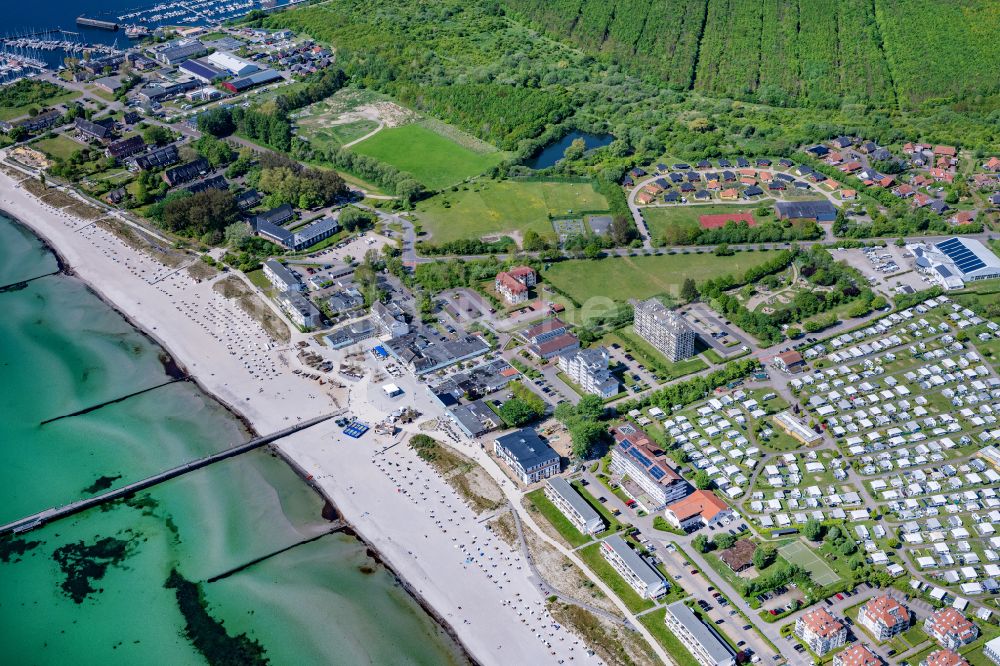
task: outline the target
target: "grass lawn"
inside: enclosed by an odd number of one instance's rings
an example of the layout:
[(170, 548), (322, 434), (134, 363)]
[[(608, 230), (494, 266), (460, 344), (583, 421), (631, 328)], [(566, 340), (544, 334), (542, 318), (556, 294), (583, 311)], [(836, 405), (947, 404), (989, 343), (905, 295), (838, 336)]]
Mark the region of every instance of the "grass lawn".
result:
[(601, 515), (608, 527), (607, 532), (616, 531), (621, 528), (621, 524), (605, 505), (597, 500), (578, 480), (570, 482), (571, 484), (590, 505)]
[(545, 495), (543, 489), (539, 489), (526, 494), (526, 496), (542, 515), (559, 533), (571, 546), (575, 547), (585, 544), (592, 540), (590, 536), (582, 534)]
[(642, 299), (665, 293), (677, 297), (684, 279), (691, 277), (697, 282), (727, 274), (742, 276), (748, 268), (760, 265), (773, 257), (774, 252), (738, 252), (731, 256), (718, 257), (713, 254), (667, 254), (660, 256), (608, 257), (596, 260), (569, 260), (553, 264), (542, 276), (543, 280), (551, 282), (581, 303), (593, 297), (602, 297), (623, 300), (627, 297)]
[(693, 657), (684, 644), (665, 624), (666, 609), (658, 609), (639, 617), (640, 621), (649, 631), (679, 666), (698, 666), (699, 662)]
[[(741, 203), (709, 205), (684, 205), (642, 208), (642, 215), (647, 224), (652, 238), (659, 240), (666, 237), (668, 242), (672, 242), (690, 233), (696, 232), (701, 229), (699, 219), (701, 215), (733, 214), (746, 212), (753, 214), (756, 209), (761, 206), (769, 206), (773, 204), (773, 200), (768, 199), (757, 202), (753, 202), (751, 206), (745, 202)], [(758, 220), (758, 223), (771, 218), (764, 217)]]
[(0, 103), (0, 121), (5, 121), (21, 117), (27, 115), (30, 108), (34, 107), (40, 109), (47, 107), (52, 107), (58, 104), (70, 101), (80, 96), (80, 93), (74, 91), (66, 90), (66, 92), (45, 98), (44, 102), (39, 102), (16, 106), (5, 106)]
[(332, 125), (324, 127), (318, 127), (309, 133), (310, 146), (322, 150), (327, 150), (340, 147), (365, 135), (375, 130), (378, 126), (378, 122), (368, 119), (361, 119), (356, 121)]
[(352, 147), (355, 152), (373, 157), (402, 171), (409, 173), (429, 188), (435, 190), (450, 186), (472, 176), (480, 175), (504, 159), (500, 151), (485, 153), (477, 152), (418, 123), (413, 123), (397, 127), (384, 129), (368, 139)]
[(434, 242), (442, 243), (467, 238), (478, 238), (486, 235), (533, 230), (544, 237), (554, 241), (555, 237), (550, 218), (573, 215), (572, 211), (586, 211), (607, 210), (607, 200), (588, 183), (490, 181), (461, 186), (456, 192), (446, 191), (419, 204), (417, 208), (417, 217)]
[(789, 562), (800, 566), (810, 572), (813, 581), (818, 585), (825, 586), (838, 582), (840, 578), (836, 572), (810, 548), (800, 541), (795, 540), (778, 549), (781, 556)]
[(67, 159), (76, 151), (85, 148), (86, 146), (72, 139), (63, 135), (57, 135), (53, 138), (48, 138), (39, 140), (31, 144), (32, 147), (43, 152), (53, 158), (58, 158)]
[(594, 573), (604, 581), (632, 612), (637, 612), (651, 608), (656, 604), (651, 600), (642, 598), (621, 576), (604, 557), (600, 552), (601, 544), (597, 543), (577, 551), (580, 557)]

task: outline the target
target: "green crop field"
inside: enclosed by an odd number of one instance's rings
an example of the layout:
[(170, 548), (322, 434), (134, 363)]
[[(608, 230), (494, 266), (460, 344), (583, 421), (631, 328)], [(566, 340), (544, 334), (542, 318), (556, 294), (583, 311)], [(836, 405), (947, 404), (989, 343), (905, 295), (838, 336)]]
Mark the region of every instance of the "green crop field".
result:
[(588, 183), (545, 182), (488, 181), (463, 186), (456, 192), (446, 191), (417, 205), (417, 218), (434, 242), (440, 243), (493, 234), (516, 232), (523, 233), (530, 229), (551, 240), (556, 239), (549, 218), (572, 215), (572, 211), (602, 211), (608, 208), (607, 200)]
[(628, 297), (641, 299), (664, 293), (677, 295), (685, 278), (691, 277), (697, 282), (727, 274), (740, 276), (749, 268), (762, 264), (774, 256), (774, 252), (743, 252), (730, 256), (718, 257), (712, 254), (667, 254), (656, 256), (612, 257), (596, 260), (570, 260), (554, 264), (542, 274), (542, 279), (555, 285), (581, 303), (592, 297), (602, 296), (618, 300)]
[(435, 190), (447, 187), (473, 176), (480, 175), (500, 162), (504, 158), (501, 152), (478, 152), (419, 123), (413, 123), (398, 127), (385, 129), (351, 148), (358, 153), (371, 156), (402, 171), (410, 173), (428, 188)]

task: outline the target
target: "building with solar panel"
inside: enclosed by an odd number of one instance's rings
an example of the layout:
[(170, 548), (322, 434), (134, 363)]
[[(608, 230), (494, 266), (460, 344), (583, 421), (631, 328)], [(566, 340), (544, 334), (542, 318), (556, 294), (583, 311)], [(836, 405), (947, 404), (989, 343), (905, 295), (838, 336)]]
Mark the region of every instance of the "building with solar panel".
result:
[(979, 241), (974, 239), (956, 237), (931, 245), (921, 243), (908, 245), (907, 249), (915, 256), (917, 269), (947, 289), (960, 289), (968, 282), (992, 279), (1000, 279), (1000, 258)]

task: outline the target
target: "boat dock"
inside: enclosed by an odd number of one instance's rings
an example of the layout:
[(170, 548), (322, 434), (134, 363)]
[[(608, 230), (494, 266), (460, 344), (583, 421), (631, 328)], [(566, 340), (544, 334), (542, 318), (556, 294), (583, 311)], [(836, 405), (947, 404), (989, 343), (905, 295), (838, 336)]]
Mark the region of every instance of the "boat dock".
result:
[(188, 473), (267, 445), (285, 437), (342, 415), (347, 410), (340, 410), (330, 414), (313, 418), (299, 423), (266, 436), (256, 438), (244, 443), (184, 464), (100, 495), (76, 501), (60, 507), (53, 507), (4, 525), (0, 526), (0, 537), (9, 533), (17, 534), (24, 533), (46, 524), (113, 501), (129, 497), (138, 492)]

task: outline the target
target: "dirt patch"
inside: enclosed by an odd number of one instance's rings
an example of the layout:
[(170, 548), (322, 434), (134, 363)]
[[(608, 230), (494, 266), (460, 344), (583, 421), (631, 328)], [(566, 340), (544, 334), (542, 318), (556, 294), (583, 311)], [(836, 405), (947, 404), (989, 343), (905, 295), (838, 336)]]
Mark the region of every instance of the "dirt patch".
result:
[(297, 115), (298, 119), (320, 128), (351, 123), (361, 120), (368, 120), (383, 124), (388, 127), (395, 127), (411, 122), (417, 118), (414, 112), (387, 99), (381, 99), (369, 91), (348, 88), (340, 91), (325, 101), (311, 106)]
[(548, 609), (554, 619), (578, 635), (605, 663), (624, 666), (652, 666), (660, 663), (652, 649), (640, 635), (580, 607), (556, 601), (548, 604)]
[(213, 278), (214, 276), (218, 274), (218, 270), (203, 261), (197, 261), (189, 266), (186, 270), (189, 275), (194, 279), (199, 281)]
[(561, 553), (544, 541), (530, 529), (525, 529), (525, 540), (535, 566), (546, 581), (563, 595), (606, 611), (616, 616), (621, 614), (613, 603), (576, 565)]
[(215, 283), (213, 289), (227, 298), (236, 301), (239, 306), (260, 324), (272, 339), (286, 344), (291, 338), (290, 331), (286, 323), (276, 314), (241, 280), (233, 275), (229, 275)]

